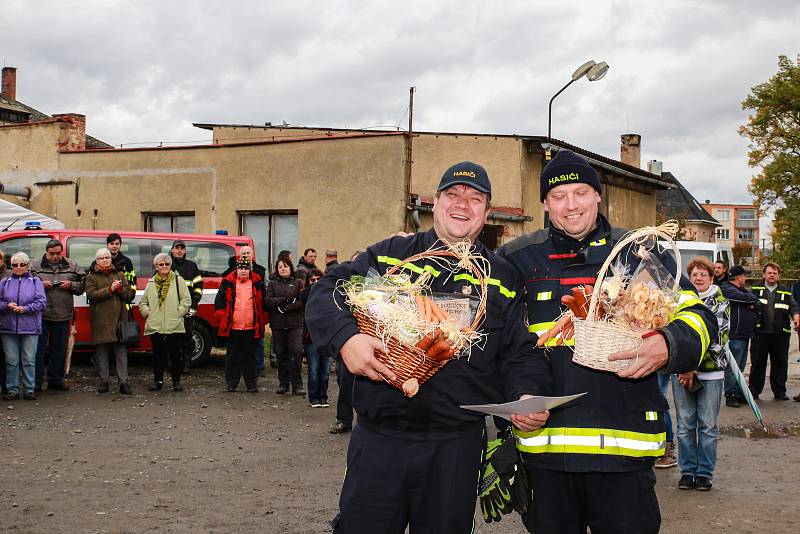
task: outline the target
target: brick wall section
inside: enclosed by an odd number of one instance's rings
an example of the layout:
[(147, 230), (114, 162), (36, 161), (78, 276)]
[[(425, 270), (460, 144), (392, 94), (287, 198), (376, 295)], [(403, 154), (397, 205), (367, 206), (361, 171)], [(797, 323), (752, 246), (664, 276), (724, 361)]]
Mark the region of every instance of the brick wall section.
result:
[(16, 67), (3, 67), (2, 72), (2, 81), (1, 92), (3, 97), (10, 100), (16, 100)]
[(67, 122), (68, 124), (66, 135), (59, 137), (58, 150), (75, 151), (81, 151), (86, 149), (86, 116), (81, 114), (70, 113), (68, 114), (54, 114), (52, 117), (59, 120)]

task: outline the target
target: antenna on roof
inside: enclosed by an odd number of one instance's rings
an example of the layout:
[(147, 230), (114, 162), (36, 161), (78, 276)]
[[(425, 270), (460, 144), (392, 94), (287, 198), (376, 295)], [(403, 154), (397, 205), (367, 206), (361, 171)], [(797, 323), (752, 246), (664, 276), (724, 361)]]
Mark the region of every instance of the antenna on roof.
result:
[(282, 126), (285, 127), (289, 125), (289, 123), (284, 120), (283, 122), (282, 120)]

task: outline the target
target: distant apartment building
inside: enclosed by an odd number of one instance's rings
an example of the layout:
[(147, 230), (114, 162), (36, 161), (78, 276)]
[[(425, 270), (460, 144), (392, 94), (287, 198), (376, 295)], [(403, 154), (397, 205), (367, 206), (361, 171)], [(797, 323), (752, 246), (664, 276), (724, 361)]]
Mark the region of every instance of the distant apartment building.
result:
[(737, 245), (743, 243), (750, 247), (750, 253), (745, 255), (743, 261), (750, 264), (759, 262), (761, 251), (761, 245), (759, 227), (759, 215), (757, 207), (751, 204), (716, 204), (706, 200), (703, 208), (715, 218), (721, 225), (716, 229), (716, 241), (725, 244), (729, 244), (733, 249)]

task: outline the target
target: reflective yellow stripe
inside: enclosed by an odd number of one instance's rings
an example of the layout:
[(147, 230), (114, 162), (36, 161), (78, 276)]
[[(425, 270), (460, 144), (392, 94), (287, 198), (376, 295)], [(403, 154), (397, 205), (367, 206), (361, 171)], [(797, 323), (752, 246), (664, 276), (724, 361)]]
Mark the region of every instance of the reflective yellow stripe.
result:
[(193, 282), (188, 280), (184, 280), (187, 287), (192, 288), (193, 286)]
[(605, 238), (604, 238), (597, 241), (590, 242), (589, 245), (590, 246), (601, 246), (606, 244), (607, 242)]
[(765, 289), (765, 286), (751, 286), (751, 289), (754, 290), (761, 290)]
[(195, 283), (202, 282), (202, 277), (201, 275), (197, 275), (197, 276), (193, 278), (192, 282)]
[(787, 291), (777, 290), (778, 295), (779, 294), (790, 295), (793, 293)]
[(519, 431), (514, 427), (513, 431), (517, 439), (517, 447), (520, 451), (533, 454), (547, 453), (594, 454), (636, 457), (661, 457), (665, 451), (665, 433), (643, 433), (623, 430), (588, 428), (544, 428), (530, 433)]
[[(506, 288), (501, 284), (500, 280), (492, 278), (488, 278), (486, 281), (488, 286), (489, 285), (497, 286), (501, 294), (509, 298), (514, 298), (517, 293)], [(475, 278), (471, 275), (467, 273), (461, 273), (453, 277), (453, 281), (466, 280), (475, 285), (480, 285), (479, 280)]]
[(652, 411), (646, 411), (645, 414), (645, 419), (649, 421), (657, 421), (658, 419), (658, 412)]
[(710, 343), (710, 337), (706, 327), (700, 316), (694, 312), (684, 311), (674, 315), (673, 321), (681, 321), (687, 324), (693, 330), (697, 333), (701, 341), (701, 349), (700, 358), (706, 351)]
[(552, 291), (545, 291), (537, 293), (536, 298), (537, 301), (542, 301), (551, 300), (552, 298)]
[(554, 322), (542, 322), (540, 323), (536, 323), (529, 325), (528, 329), (530, 333), (535, 333), (539, 335), (545, 332), (557, 324)]
[(791, 328), (785, 328), (784, 327), (783, 332), (790, 333), (791, 333)]
[[(542, 322), (529, 325), (528, 330), (530, 333), (534, 333), (540, 336), (546, 332), (546, 331), (555, 326), (556, 322)], [(568, 339), (559, 345), (558, 341), (560, 338), (560, 333), (559, 335), (545, 342), (545, 347), (566, 346), (574, 346), (575, 342), (573, 338)]]
[(418, 274), (422, 274), (425, 270), (429, 272), (434, 276), (437, 277), (442, 273), (428, 264), (422, 268), (409, 262), (405, 262), (399, 259), (386, 256), (378, 256), (376, 260), (380, 263), (384, 263), (391, 266), (401, 265), (401, 268), (409, 270)]

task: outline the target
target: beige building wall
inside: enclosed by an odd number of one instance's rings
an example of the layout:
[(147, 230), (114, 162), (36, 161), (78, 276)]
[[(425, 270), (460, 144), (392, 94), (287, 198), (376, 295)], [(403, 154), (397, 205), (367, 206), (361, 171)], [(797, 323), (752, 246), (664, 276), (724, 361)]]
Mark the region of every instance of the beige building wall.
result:
[(226, 229), (232, 235), (239, 233), (239, 213), (251, 211), (278, 212), (295, 211), (298, 216), (298, 248), (338, 248), (341, 257), (402, 229), (404, 213), (403, 142), (402, 137), (377, 137), (366, 139), (341, 139), (308, 143), (290, 143), (240, 146), (63, 153), (58, 157), (61, 180), (72, 180), (74, 185), (46, 187), (46, 193), (36, 197), (32, 207), (47, 213), (56, 212), (68, 228), (144, 230), (143, 212), (194, 211), (196, 233), (212, 233), (218, 229)]
[(654, 193), (646, 193), (623, 187), (610, 185), (603, 188), (607, 197), (604, 201), (607, 207), (607, 216), (611, 225), (629, 229), (634, 229), (655, 224), (656, 220), (656, 199)]
[(51, 179), (58, 166), (58, 157), (57, 148), (60, 141), (64, 141), (68, 132), (65, 123), (53, 121), (20, 125), (7, 125), (0, 127), (0, 182), (18, 185), (30, 185), (37, 181), (45, 179)]

